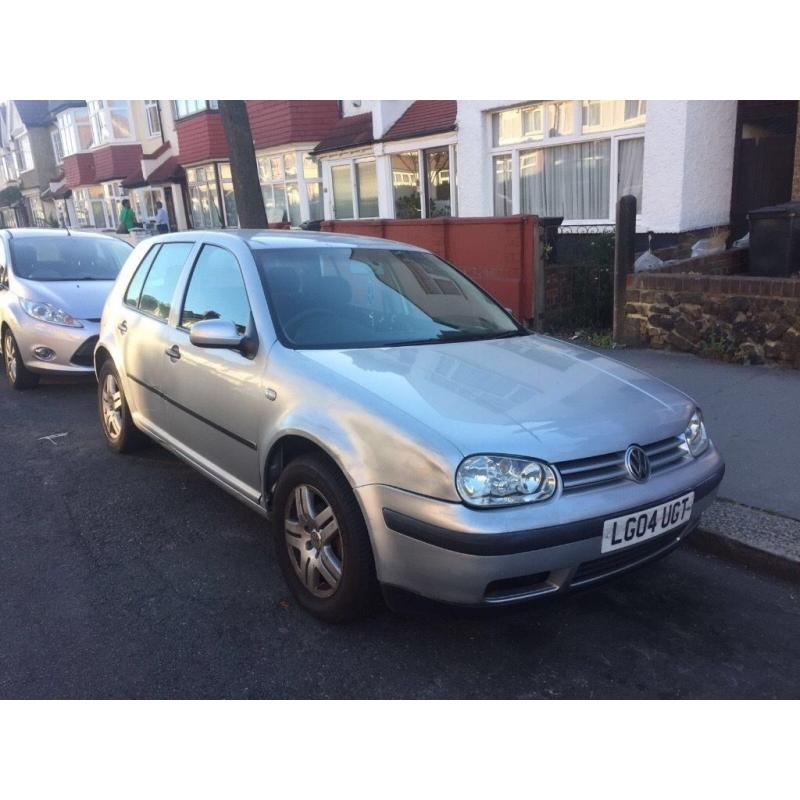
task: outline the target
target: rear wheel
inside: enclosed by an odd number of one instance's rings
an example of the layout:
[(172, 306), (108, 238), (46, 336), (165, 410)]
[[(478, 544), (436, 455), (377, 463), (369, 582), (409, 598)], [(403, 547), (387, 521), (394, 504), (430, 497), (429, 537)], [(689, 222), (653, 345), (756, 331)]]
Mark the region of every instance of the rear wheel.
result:
[(98, 408), (101, 424), (109, 447), (119, 453), (126, 453), (140, 448), (148, 442), (147, 438), (134, 424), (118, 373), (111, 360), (107, 360), (101, 368), (98, 380)]
[(21, 357), (17, 343), (10, 329), (6, 329), (3, 335), (2, 347), (7, 377), (12, 387), (17, 390), (23, 390), (35, 388), (39, 384), (40, 376), (26, 368)]
[(374, 562), (368, 533), (361, 512), (351, 488), (339, 471), (323, 457), (311, 455), (298, 458), (286, 467), (278, 480), (274, 497), (274, 535), (276, 554), (286, 581), (300, 605), (315, 616), (327, 622), (346, 622), (364, 615), (371, 609), (377, 590)]

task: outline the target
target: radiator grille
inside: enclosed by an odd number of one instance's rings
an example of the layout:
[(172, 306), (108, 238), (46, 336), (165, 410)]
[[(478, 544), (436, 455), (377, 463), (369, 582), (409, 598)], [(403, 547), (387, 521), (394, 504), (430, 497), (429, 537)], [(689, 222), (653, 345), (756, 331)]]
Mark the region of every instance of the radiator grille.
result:
[[(599, 485), (616, 483), (628, 479), (628, 474), (624, 464), (625, 450), (588, 458), (562, 462), (555, 464), (562, 478), (563, 493), (568, 493), (595, 487)], [(689, 455), (683, 436), (675, 436), (642, 446), (649, 458), (651, 467), (651, 475), (656, 475), (676, 465)]]

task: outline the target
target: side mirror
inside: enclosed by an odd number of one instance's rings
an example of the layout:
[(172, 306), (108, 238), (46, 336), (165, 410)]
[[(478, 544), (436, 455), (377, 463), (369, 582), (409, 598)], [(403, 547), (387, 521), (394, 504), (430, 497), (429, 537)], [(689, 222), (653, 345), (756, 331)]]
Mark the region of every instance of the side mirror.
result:
[(228, 320), (214, 319), (195, 321), (190, 330), (190, 342), (198, 347), (215, 348), (240, 348), (244, 337), (239, 333), (235, 324)]

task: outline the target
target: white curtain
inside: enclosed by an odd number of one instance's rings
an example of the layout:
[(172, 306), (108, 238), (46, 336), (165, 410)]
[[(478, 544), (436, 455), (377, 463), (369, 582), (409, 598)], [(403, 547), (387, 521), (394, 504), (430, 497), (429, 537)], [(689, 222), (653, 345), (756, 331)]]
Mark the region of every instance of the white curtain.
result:
[(637, 212), (640, 213), (642, 209), (642, 202), (644, 138), (622, 140), (619, 142), (618, 159), (618, 172), (619, 176), (618, 191), (618, 198), (628, 194), (635, 196), (637, 201)]
[(604, 140), (553, 147), (520, 153), (521, 209), (523, 213), (534, 213), (545, 216), (561, 216), (570, 220), (581, 220), (608, 219), (609, 213), (610, 141)]

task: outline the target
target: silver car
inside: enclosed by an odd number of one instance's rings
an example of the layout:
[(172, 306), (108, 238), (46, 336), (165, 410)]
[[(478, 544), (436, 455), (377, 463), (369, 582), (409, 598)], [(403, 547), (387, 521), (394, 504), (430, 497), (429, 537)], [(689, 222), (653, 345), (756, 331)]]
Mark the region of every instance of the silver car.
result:
[(140, 445), (146, 436), (156, 440), (271, 521), (278, 562), (299, 604), (322, 619), (339, 622), (364, 613), (379, 588), (391, 598), (410, 593), (450, 603), (474, 606), (511, 603), (592, 584), (667, 553), (694, 529), (722, 479), (724, 466), (693, 400), (662, 382), (601, 355), (526, 330), (469, 279), (424, 249), (387, 240), (311, 233), (244, 231), (175, 233), (141, 242), (122, 270), (105, 306), (95, 355), (100, 420), (110, 447), (122, 453)]
[(93, 353), (99, 330), (100, 315), (106, 298), (120, 269), (132, 250), (130, 245), (116, 238), (100, 234), (42, 229), (0, 230), (0, 338), (7, 377), (15, 389), (35, 388), (43, 374), (58, 375), (93, 374)]

